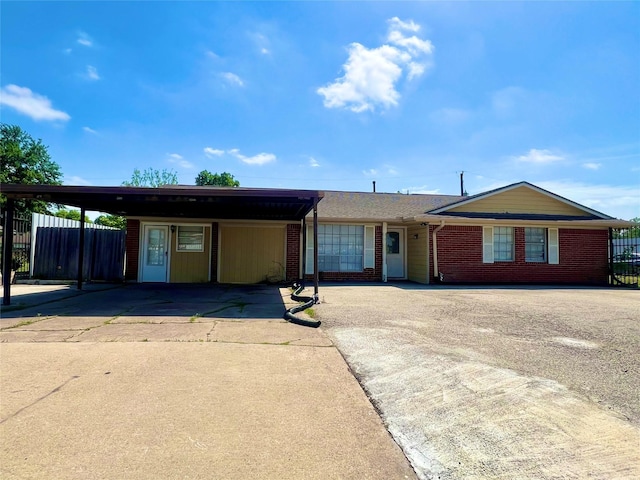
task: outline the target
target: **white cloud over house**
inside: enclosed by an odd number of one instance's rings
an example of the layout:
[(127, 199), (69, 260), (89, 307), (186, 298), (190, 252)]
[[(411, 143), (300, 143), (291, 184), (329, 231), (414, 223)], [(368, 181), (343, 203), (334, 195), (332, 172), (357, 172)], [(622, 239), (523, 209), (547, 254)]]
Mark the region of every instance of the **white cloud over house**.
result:
[(182, 168), (187, 169), (193, 169), (194, 165), (190, 162), (185, 159), (182, 155), (175, 153), (170, 153), (168, 154), (167, 155), (167, 159), (169, 163), (175, 164)]
[(421, 26), (412, 21), (402, 21), (397, 16), (388, 21), (389, 28), (385, 44), (375, 48), (368, 48), (357, 42), (352, 43), (348, 48), (348, 58), (343, 67), (344, 75), (328, 85), (317, 89), (317, 93), (324, 97), (324, 106), (328, 108), (346, 108), (354, 112), (374, 111), (377, 107), (386, 109), (397, 105), (401, 95), (397, 88), (400, 81), (404, 78), (409, 81), (422, 75), (430, 65), (434, 48), (431, 42), (417, 36)]
[(224, 72), (219, 75), (228, 83), (228, 84), (236, 86), (243, 87), (244, 85), (244, 81), (237, 75), (231, 72)]
[(557, 162), (564, 160), (563, 156), (556, 154), (546, 149), (531, 149), (526, 154), (514, 157), (516, 161), (525, 163), (538, 164), (549, 164)]
[(86, 78), (93, 81), (100, 80), (100, 76), (97, 71), (96, 67), (92, 66), (93, 65), (88, 65), (86, 69)]
[(232, 149), (227, 152), (228, 153), (244, 163), (250, 165), (258, 165), (258, 166), (273, 162), (277, 159), (275, 154), (269, 153), (260, 153), (256, 155), (248, 157), (240, 153), (239, 149)]
[(601, 163), (591, 162), (587, 162), (582, 164), (582, 167), (586, 169), (593, 170), (597, 170), (601, 168), (602, 166), (602, 164)]
[(56, 121), (68, 121), (71, 117), (66, 112), (53, 108), (51, 101), (45, 96), (37, 94), (27, 87), (21, 87), (12, 83), (0, 89), (0, 105), (7, 106), (35, 120)]
[(77, 38), (77, 43), (83, 46), (88, 47), (92, 47), (93, 45), (93, 41), (91, 37), (85, 32), (79, 30)]
[(225, 154), (224, 150), (216, 149), (215, 149), (211, 147), (206, 147), (202, 150), (208, 158), (220, 157), (221, 156)]

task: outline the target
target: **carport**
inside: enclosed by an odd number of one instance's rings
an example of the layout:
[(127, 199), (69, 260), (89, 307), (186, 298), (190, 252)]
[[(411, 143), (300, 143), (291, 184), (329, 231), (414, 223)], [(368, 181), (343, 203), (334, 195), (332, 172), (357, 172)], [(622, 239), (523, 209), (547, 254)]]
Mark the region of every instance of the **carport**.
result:
[[(81, 215), (77, 285), (78, 289), (82, 289), (83, 256), (85, 231), (84, 220), (86, 210), (98, 211), (121, 216), (168, 217), (199, 219), (210, 218), (244, 220), (302, 221), (303, 251), (306, 251), (305, 217), (313, 209), (314, 261), (314, 295), (318, 295), (317, 205), (324, 195), (321, 191), (303, 190), (215, 187), (202, 187), (173, 185), (155, 188), (111, 186), (102, 187), (39, 185), (0, 184), (1, 191), (7, 197), (5, 221), (3, 232), (3, 278), (10, 278), (11, 260), (13, 245), (13, 235), (6, 235), (12, 230), (15, 201), (21, 199), (42, 201), (72, 206), (80, 209)], [(3, 305), (11, 305), (11, 282), (3, 282)], [(305, 255), (302, 255), (302, 271), (305, 271)]]

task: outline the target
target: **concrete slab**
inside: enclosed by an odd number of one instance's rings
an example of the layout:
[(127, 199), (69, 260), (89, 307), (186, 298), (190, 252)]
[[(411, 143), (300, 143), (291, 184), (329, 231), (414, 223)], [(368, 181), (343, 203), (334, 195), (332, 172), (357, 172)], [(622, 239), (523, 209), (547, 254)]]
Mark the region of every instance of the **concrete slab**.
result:
[(58, 317), (39, 319), (37, 317), (26, 321), (22, 318), (20, 323), (27, 323), (24, 325), (10, 329), (15, 330), (74, 330), (85, 330), (103, 325), (111, 319), (111, 317), (71, 317), (66, 316), (62, 317)]
[(0, 408), (0, 474), (1, 478), (112, 479), (133, 478), (138, 479), (175, 478), (206, 479), (412, 479), (416, 477), (397, 445), (392, 441), (379, 418), (335, 348), (326, 348), (218, 343), (159, 343), (35, 344), (2, 344), (3, 367), (0, 372), (3, 392)]
[(210, 341), (221, 342), (291, 345), (324, 346), (333, 346), (332, 342), (322, 330), (308, 328), (282, 321), (240, 322), (230, 322), (218, 322), (209, 336)]
[(39, 331), (31, 330), (12, 330), (5, 330), (0, 332), (0, 343), (13, 343), (36, 342), (63, 342), (69, 340), (75, 336), (79, 335), (81, 332), (74, 330)]
[(206, 342), (210, 331), (212, 330), (212, 325), (208, 324), (185, 323), (181, 324), (170, 323), (168, 324), (110, 324), (85, 332), (73, 339), (74, 341), (83, 342), (163, 342), (178, 341), (195, 342), (199, 341)]

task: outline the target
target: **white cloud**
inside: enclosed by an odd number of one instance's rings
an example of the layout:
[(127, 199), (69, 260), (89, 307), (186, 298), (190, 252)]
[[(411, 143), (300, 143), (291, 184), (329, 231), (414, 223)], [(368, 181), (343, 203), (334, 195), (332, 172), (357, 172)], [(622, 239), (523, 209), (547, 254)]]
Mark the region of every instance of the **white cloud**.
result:
[(352, 43), (348, 49), (348, 58), (343, 67), (344, 75), (328, 85), (317, 89), (317, 93), (324, 97), (324, 106), (328, 108), (347, 108), (354, 112), (374, 111), (375, 107), (389, 108), (397, 105), (401, 94), (395, 88), (404, 74), (408, 80), (421, 76), (430, 64), (430, 59), (434, 48), (430, 41), (422, 39), (414, 35), (406, 36), (404, 31), (417, 32), (421, 27), (413, 21), (405, 22), (395, 17), (388, 21), (389, 29), (386, 44), (370, 49), (357, 42)]
[(582, 167), (588, 169), (593, 170), (597, 170), (601, 168), (602, 164), (600, 163), (591, 162), (587, 162), (582, 164)]
[(260, 153), (256, 155), (250, 157), (240, 154), (238, 149), (232, 149), (227, 152), (232, 155), (244, 163), (250, 165), (263, 165), (272, 162), (276, 160), (276, 155), (269, 153)]
[(71, 117), (65, 112), (53, 108), (51, 102), (47, 97), (37, 94), (28, 88), (11, 84), (0, 89), (0, 104), (5, 105), (14, 109), (21, 113), (30, 117), (35, 120), (45, 120), (56, 121), (54, 120), (68, 121)]
[(89, 127), (85, 126), (83, 127), (83, 131), (87, 132), (88, 133), (95, 134), (99, 133), (97, 131)]
[(219, 57), (216, 53), (210, 50), (208, 50), (205, 52), (208, 57), (214, 59), (218, 59)]
[(520, 87), (510, 86), (493, 93), (491, 100), (494, 113), (502, 117), (507, 116), (513, 113), (517, 107), (522, 105), (526, 101), (528, 94), (526, 90)]
[(317, 160), (313, 157), (310, 157), (309, 160), (309, 164), (310, 166), (316, 168), (314, 167), (319, 167), (320, 165)]
[(64, 53), (68, 55), (71, 54), (72, 50), (71, 48), (67, 48), (63, 50), (63, 54)]
[(88, 47), (92, 47), (93, 45), (93, 41), (91, 38), (87, 33), (80, 31), (78, 34), (77, 43), (84, 46)]
[(558, 181), (536, 182), (536, 185), (573, 201), (609, 215), (624, 219), (631, 219), (640, 215), (640, 186), (618, 185), (592, 185), (571, 181), (558, 180)]
[(100, 80), (101, 77), (99, 75), (95, 66), (88, 65), (86, 71), (86, 77), (90, 80), (97, 81), (95, 80)]
[(181, 155), (176, 153), (169, 153), (167, 155), (169, 163), (175, 164), (181, 167), (181, 168), (190, 169), (194, 168), (194, 165), (190, 162), (184, 159), (185, 158)]
[(367, 170), (363, 170), (362, 172), (365, 176), (369, 177), (376, 176), (378, 173), (379, 172), (375, 169), (369, 169)]
[(254, 33), (252, 36), (260, 53), (264, 55), (268, 55), (271, 53), (270, 48), (270, 43), (268, 38), (264, 35), (260, 33)]
[(222, 74), (221, 72), (221, 77), (228, 83), (232, 85), (239, 86), (241, 87), (244, 86), (244, 81), (237, 75), (231, 72), (223, 72)]
[(224, 150), (215, 149), (210, 147), (205, 147), (203, 150), (205, 154), (208, 158), (212, 158), (216, 155), (218, 157), (223, 155), (224, 154)]
[(424, 185), (423, 186), (413, 187), (409, 187), (405, 190), (412, 194), (439, 194), (441, 190), (437, 189), (429, 189), (428, 186)]
[(92, 183), (78, 176), (64, 176), (64, 182), (62, 182), (66, 185), (77, 185), (88, 186), (92, 185)]
[(514, 158), (519, 162), (531, 163), (536, 164), (548, 164), (564, 160), (564, 157), (553, 153), (549, 150), (543, 149), (532, 149), (526, 154)]

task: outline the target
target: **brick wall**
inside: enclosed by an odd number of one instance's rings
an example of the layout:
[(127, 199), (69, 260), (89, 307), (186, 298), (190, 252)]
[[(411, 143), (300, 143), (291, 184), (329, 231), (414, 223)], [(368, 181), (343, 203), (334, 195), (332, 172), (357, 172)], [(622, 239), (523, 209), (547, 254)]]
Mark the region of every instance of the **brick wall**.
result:
[(138, 281), (139, 254), (140, 242), (140, 220), (135, 220), (127, 219), (126, 232), (126, 257), (125, 280), (134, 282)]
[[(382, 281), (382, 226), (375, 226), (375, 268), (368, 268), (361, 272), (320, 272), (319, 276), (321, 281)], [(305, 278), (308, 281), (313, 280), (313, 275), (306, 275)]]
[(217, 222), (212, 222), (211, 227), (211, 273), (210, 271), (211, 282), (215, 283), (218, 281), (217, 276), (218, 259), (219, 239), (219, 226)]
[[(543, 284), (578, 284), (607, 285), (608, 230), (559, 229), (559, 264), (551, 265), (544, 263), (525, 263), (524, 227), (514, 227), (515, 259), (511, 262), (498, 262), (491, 264), (482, 263), (482, 226), (446, 226), (437, 233), (438, 251), (438, 269), (444, 276), (444, 283), (520, 283)], [(433, 246), (431, 241), (430, 246), (430, 257), (433, 261)], [(430, 235), (436, 227), (430, 226)]]
[(300, 253), (301, 233), (301, 225), (299, 224), (288, 224), (286, 228), (286, 280), (291, 281), (298, 280), (300, 275), (300, 265), (301, 257)]

